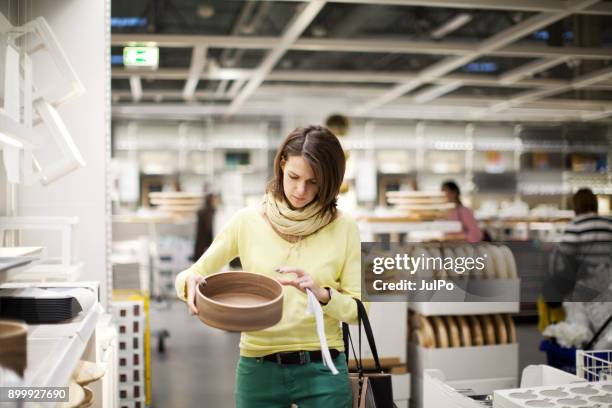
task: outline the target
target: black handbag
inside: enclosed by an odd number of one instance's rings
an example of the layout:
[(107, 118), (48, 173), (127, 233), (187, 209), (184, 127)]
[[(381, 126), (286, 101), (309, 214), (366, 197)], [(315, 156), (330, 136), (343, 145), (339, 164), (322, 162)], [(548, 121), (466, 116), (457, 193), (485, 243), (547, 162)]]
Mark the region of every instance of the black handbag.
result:
[[(396, 408), (393, 400), (392, 381), (391, 374), (384, 373), (381, 366), (372, 330), (366, 309), (360, 300), (355, 299), (357, 305), (359, 334), (358, 341), (359, 356), (357, 356), (347, 323), (343, 323), (343, 336), (345, 348), (345, 353), (347, 357), (347, 364), (349, 359), (349, 345), (353, 352), (357, 368), (357, 372), (351, 380), (353, 383), (357, 382), (357, 387), (353, 386), (354, 403), (353, 407), (380, 408)], [(362, 323), (366, 336), (367, 340), (373, 356), (376, 372), (372, 373), (368, 373), (364, 371), (361, 357), (361, 331)]]

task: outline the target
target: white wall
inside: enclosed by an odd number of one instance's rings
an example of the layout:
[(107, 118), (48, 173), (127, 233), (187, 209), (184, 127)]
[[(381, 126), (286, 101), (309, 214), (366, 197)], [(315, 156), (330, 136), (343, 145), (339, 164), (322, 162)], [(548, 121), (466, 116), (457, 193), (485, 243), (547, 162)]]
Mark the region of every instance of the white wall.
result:
[[(55, 0), (39, 0), (29, 3), (33, 17), (44, 16), (64, 49), (66, 55), (86, 89), (85, 94), (61, 106), (58, 110), (86, 162), (86, 166), (47, 186), (36, 185), (20, 188), (18, 211), (20, 215), (53, 216), (78, 216), (80, 220), (76, 235), (78, 258), (86, 264), (80, 279), (100, 281), (102, 302), (106, 300), (107, 278), (107, 237), (109, 232), (106, 187), (107, 158), (110, 153), (108, 143), (110, 130), (107, 118), (110, 106), (107, 91), (109, 78), (106, 57), (108, 36), (106, 24), (109, 1)], [(56, 242), (49, 237), (45, 243), (54, 249)], [(54, 149), (47, 137), (44, 149)]]

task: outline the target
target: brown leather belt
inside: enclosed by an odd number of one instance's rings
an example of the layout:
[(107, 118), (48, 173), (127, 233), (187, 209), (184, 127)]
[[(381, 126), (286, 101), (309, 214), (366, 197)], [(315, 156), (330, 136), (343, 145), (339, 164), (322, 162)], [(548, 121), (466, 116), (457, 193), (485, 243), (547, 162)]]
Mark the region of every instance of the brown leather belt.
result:
[[(264, 356), (260, 358), (266, 361), (275, 362), (279, 364), (297, 364), (302, 365), (311, 362), (323, 361), (321, 350), (317, 350), (315, 351), (305, 351), (283, 352), (276, 353)], [(341, 353), (335, 349), (330, 349), (330, 354), (333, 360)]]

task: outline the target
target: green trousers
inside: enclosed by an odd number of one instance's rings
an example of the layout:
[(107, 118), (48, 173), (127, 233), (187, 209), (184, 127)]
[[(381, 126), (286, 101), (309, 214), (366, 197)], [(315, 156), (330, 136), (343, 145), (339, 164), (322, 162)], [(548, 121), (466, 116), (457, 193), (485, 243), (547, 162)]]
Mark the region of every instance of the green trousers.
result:
[(345, 356), (342, 352), (334, 361), (339, 373), (335, 375), (321, 362), (311, 362), (302, 365), (294, 364), (283, 365), (258, 358), (240, 357), (237, 367), (235, 394), (237, 408), (289, 408), (294, 403), (300, 408), (352, 408), (352, 394)]

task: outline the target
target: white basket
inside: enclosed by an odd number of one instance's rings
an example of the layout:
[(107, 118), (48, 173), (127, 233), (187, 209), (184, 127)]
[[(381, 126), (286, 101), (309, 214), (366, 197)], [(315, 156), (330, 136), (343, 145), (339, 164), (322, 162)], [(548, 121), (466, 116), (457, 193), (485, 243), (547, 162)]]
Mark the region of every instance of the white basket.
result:
[(576, 350), (576, 375), (589, 381), (612, 381), (612, 350), (596, 350), (592, 351)]

